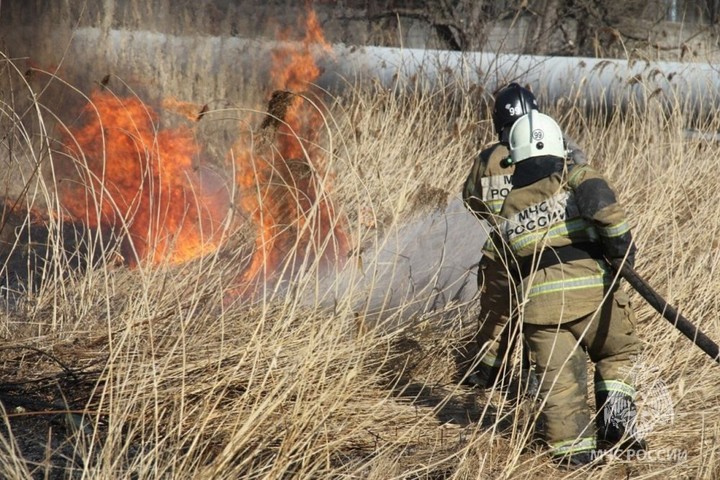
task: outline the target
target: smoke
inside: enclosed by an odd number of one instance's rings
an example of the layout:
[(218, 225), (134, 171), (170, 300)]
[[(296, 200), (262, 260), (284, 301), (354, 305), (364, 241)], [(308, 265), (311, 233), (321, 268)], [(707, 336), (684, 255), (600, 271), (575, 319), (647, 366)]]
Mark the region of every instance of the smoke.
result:
[[(67, 31), (56, 27), (48, 38), (37, 38), (38, 28), (20, 27), (9, 36), (20, 40), (14, 50), (33, 53), (24, 61), (43, 104), (52, 109), (63, 103), (63, 126), (74, 140), (86, 138), (68, 159), (91, 164), (85, 186), (106, 175), (103, 165), (109, 158), (115, 166), (122, 161), (102, 152), (107, 142), (85, 151), (86, 147), (102, 139), (132, 148), (120, 157), (125, 161), (141, 157), (146, 164), (130, 176), (131, 167), (122, 167), (113, 181), (94, 190), (101, 191), (114, 188), (131, 177), (137, 191), (174, 192), (175, 185), (202, 197), (201, 208), (190, 217), (211, 217), (213, 226), (221, 222), (235, 188), (243, 214), (238, 218), (253, 221), (257, 232), (256, 251), (243, 281), (269, 280), (263, 267), (279, 268), (289, 260), (291, 274), (322, 250), (334, 263), (332, 270), (340, 269), (347, 258), (347, 242), (330, 200), (324, 191), (324, 158), (315, 145), (320, 127), (313, 109), (297, 95), (311, 83), (328, 84), (335, 58), (314, 29), (308, 28), (304, 41), (251, 39), (220, 35), (200, 35), (193, 28), (177, 28), (161, 22), (153, 29), (133, 29), (148, 7), (136, 2), (105, 2), (106, 10), (84, 10), (82, 20)], [(375, 250), (363, 253), (362, 268), (346, 268), (338, 279), (332, 275), (323, 281), (335, 284), (335, 295), (361, 291), (357, 310), (384, 316), (402, 309), (406, 315), (434, 309), (450, 303), (467, 301), (475, 292), (474, 267), (480, 248), (468, 248), (467, 238), (483, 239), (478, 223), (455, 201), (447, 211), (437, 211), (411, 224), (388, 233)], [(140, 216), (140, 206), (160, 205), (165, 213), (175, 195), (163, 196), (120, 195), (111, 209), (102, 198), (87, 202), (108, 218), (111, 213), (137, 221), (140, 231), (131, 235), (141, 258), (145, 250), (155, 252), (152, 261), (164, 261), (164, 255), (179, 239), (152, 222), (158, 215)], [(268, 99), (287, 88), (289, 103), (278, 122), (268, 122), (279, 129), (268, 134), (280, 149), (280, 156), (271, 149), (252, 151), (253, 137), (237, 129), (245, 124), (249, 130), (265, 124), (255, 112), (265, 111)], [(123, 99), (105, 114), (94, 116), (81, 92), (105, 92), (107, 99)], [(167, 175), (157, 175), (146, 185), (147, 172), (164, 172), (166, 160), (177, 160), (179, 155), (183, 158), (181, 177), (193, 181), (167, 184)], [(55, 7), (47, 6), (43, 12), (12, 8), (13, 15), (41, 15), (37, 25), (44, 25)], [(139, 111), (122, 118), (123, 128), (114, 128), (112, 111), (127, 111), (130, 103)], [(94, 120), (87, 124), (76, 112), (83, 108)], [(73, 209), (76, 218), (88, 216), (84, 209)], [(302, 257), (286, 258), (289, 251), (302, 252)], [(71, 25), (72, 14), (65, 13), (64, 24)], [(220, 212), (204, 215), (210, 205)], [(177, 150), (177, 136), (187, 148)], [(89, 216), (90, 224), (97, 225), (99, 219)], [(188, 218), (188, 209), (183, 207), (183, 218)], [(157, 142), (150, 135), (169, 140)], [(222, 172), (234, 171), (234, 178)], [(309, 24), (319, 25), (311, 16)], [(80, 134), (91, 124), (86, 136)]]

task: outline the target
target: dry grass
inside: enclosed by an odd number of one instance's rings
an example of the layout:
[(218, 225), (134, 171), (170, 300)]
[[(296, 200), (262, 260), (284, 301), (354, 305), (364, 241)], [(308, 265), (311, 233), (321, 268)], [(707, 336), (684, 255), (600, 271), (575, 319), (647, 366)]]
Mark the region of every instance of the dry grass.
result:
[[(329, 305), (314, 265), (296, 276), (292, 288), (255, 302), (226, 300), (251, 244), (231, 246), (185, 265), (130, 269), (107, 262), (75, 271), (59, 255), (51, 262), (48, 276), (35, 291), (20, 283), (6, 284), (18, 293), (6, 292), (7, 306), (0, 322), (3, 419), (0, 438), (0, 475), (4, 478), (370, 478), (586, 478), (587, 472), (556, 471), (533, 438), (535, 416), (532, 403), (493, 392), (482, 395), (455, 384), (454, 351), (474, 321), (472, 308), (455, 308), (403, 320), (401, 312), (374, 326), (357, 316), (356, 291), (345, 291)], [(718, 140), (686, 139), (683, 132), (690, 121), (679, 110), (667, 115), (650, 106), (627, 115), (616, 113), (600, 119), (566, 107), (556, 114), (592, 160), (614, 180), (630, 216), (640, 249), (637, 269), (672, 303), (713, 338), (720, 339), (717, 298), (720, 222), (715, 172), (720, 146)], [(477, 107), (480, 93), (449, 85), (439, 90), (402, 94), (373, 86), (350, 90), (341, 101), (327, 102), (324, 147), (333, 176), (331, 197), (346, 223), (354, 248), (372, 252), (385, 241), (384, 232), (457, 196), (477, 149), (493, 140), (487, 116)], [(633, 462), (614, 460), (593, 475), (598, 478), (717, 478), (720, 384), (715, 366), (640, 299), (635, 297), (649, 383), (664, 381), (674, 403), (675, 423), (657, 426), (648, 437), (654, 452), (684, 451), (688, 459), (678, 463), (663, 457)], [(31, 88), (7, 61), (3, 73), (9, 81), (0, 105), (5, 193), (14, 199), (26, 185), (22, 203), (28, 207), (56, 205), (55, 186), (40, 166), (55, 154), (51, 106), (26, 100)], [(720, 126), (714, 119), (702, 128), (715, 132)]]

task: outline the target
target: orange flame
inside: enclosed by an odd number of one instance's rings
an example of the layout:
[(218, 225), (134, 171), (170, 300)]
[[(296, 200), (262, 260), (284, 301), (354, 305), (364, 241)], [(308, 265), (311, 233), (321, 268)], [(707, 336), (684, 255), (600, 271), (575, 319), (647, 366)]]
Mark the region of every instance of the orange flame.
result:
[[(129, 263), (183, 262), (214, 251), (220, 247), (219, 229), (230, 202), (226, 196), (209, 194), (198, 171), (203, 154), (190, 127), (160, 128), (156, 111), (135, 97), (120, 98), (104, 90), (95, 92), (81, 112), (79, 126), (69, 128), (64, 140), (66, 157), (55, 160), (57, 171), (73, 171), (72, 180), (60, 184), (61, 203), (65, 210), (91, 228), (108, 228), (119, 234), (126, 234), (123, 254)], [(240, 140), (233, 146), (231, 154), (236, 166), (236, 182), (239, 190), (238, 205), (253, 222), (258, 231), (253, 258), (242, 276), (242, 287), (272, 278), (273, 274), (286, 267), (295, 272), (305, 262), (319, 261), (321, 265), (336, 265), (346, 257), (348, 242), (340, 221), (329, 198), (332, 177), (326, 171), (326, 160), (318, 146), (322, 127), (321, 111), (304, 97), (321, 73), (314, 56), (329, 50), (315, 13), (310, 11), (307, 19), (306, 32), (303, 42), (290, 44), (273, 52), (272, 91), (282, 90), (288, 102), (280, 118), (276, 118), (269, 145), (264, 148), (251, 148)], [(166, 98), (163, 108), (180, 114), (191, 120), (200, 120), (208, 107)]]
[(322, 126), (322, 117), (319, 111), (301, 96), (322, 73), (315, 62), (314, 52), (330, 50), (313, 11), (308, 14), (305, 36), (301, 44), (290, 44), (273, 52), (272, 78), (274, 90), (290, 91), (290, 103), (282, 118), (277, 120), (278, 130), (274, 132), (276, 148), (265, 151), (252, 151), (240, 142), (233, 147), (233, 156), (237, 166), (237, 183), (241, 194), (240, 203), (244, 210), (250, 212), (259, 232), (253, 259), (244, 276), (246, 281), (260, 277), (264, 268), (266, 274), (287, 265), (294, 271), (302, 261), (311, 261), (319, 257), (327, 263), (337, 263), (347, 251), (348, 242), (328, 197), (330, 179), (325, 170), (325, 160), (316, 146)]
[(107, 92), (93, 92), (89, 103), (82, 110), (81, 127), (69, 129), (65, 143), (70, 157), (75, 159), (77, 181), (64, 183), (60, 191), (62, 205), (72, 216), (83, 220), (91, 228), (107, 226), (117, 231), (126, 229), (129, 235), (122, 252), (131, 265), (143, 260), (156, 264), (166, 261), (173, 263), (183, 262), (215, 250), (218, 246), (217, 227), (222, 220), (223, 212), (217, 199), (204, 195), (199, 177), (192, 162), (200, 152), (190, 129), (184, 127), (164, 130), (157, 126), (158, 114), (137, 98), (119, 98)]

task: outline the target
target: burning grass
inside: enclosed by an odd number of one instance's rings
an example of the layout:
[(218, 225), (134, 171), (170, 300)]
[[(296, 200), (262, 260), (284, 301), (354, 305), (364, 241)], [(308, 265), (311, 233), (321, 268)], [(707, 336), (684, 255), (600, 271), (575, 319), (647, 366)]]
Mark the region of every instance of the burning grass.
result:
[[(5, 265), (5, 310), (0, 326), (3, 424), (0, 435), (0, 476), (5, 478), (586, 478), (588, 472), (558, 473), (533, 437), (536, 420), (532, 401), (499, 392), (478, 393), (456, 384), (455, 351), (474, 324), (473, 305), (448, 304), (439, 310), (408, 317), (396, 312), (378, 323), (366, 322), (356, 300), (367, 292), (334, 284), (330, 267), (356, 268), (356, 262), (329, 264), (318, 259), (348, 259), (348, 250), (372, 263), (387, 232), (455, 197), (479, 147), (493, 140), (487, 116), (478, 111), (478, 93), (456, 85), (409, 95), (374, 87), (352, 88), (343, 97), (323, 102), (309, 93), (268, 112), (232, 111), (234, 119), (247, 119), (232, 139), (224, 180), (235, 186), (236, 224), (223, 218), (220, 237), (206, 236), (209, 248), (182, 261), (113, 262), (113, 243), (82, 233), (102, 246), (100, 259), (72, 269), (57, 237), (63, 217), (74, 212), (64, 203), (55, 159), (82, 158), (82, 186), (108, 192), (112, 213), (121, 212), (115, 239), (132, 239), (133, 207), (143, 203), (180, 207), (184, 219), (197, 219), (186, 206), (201, 206), (202, 191), (186, 167), (180, 181), (195, 185), (193, 201), (161, 200), (167, 178), (159, 161), (185, 151), (190, 165), (202, 159), (200, 130), (167, 130), (146, 106), (138, 116), (123, 117), (122, 139), (132, 139), (144, 154), (134, 191), (152, 191), (147, 197), (109, 195), (118, 184), (96, 183), (114, 164), (113, 132), (96, 124), (61, 122), (40, 102), (25, 117), (11, 98), (3, 98), (5, 197), (20, 199), (27, 212), (39, 206), (49, 213), (44, 221), (54, 254), (42, 269), (45, 280), (36, 289), (8, 279)], [(687, 138), (684, 133), (690, 120), (677, 110), (670, 114), (644, 106), (642, 111), (599, 119), (563, 108), (563, 125), (585, 149), (591, 162), (606, 171), (619, 187), (640, 247), (637, 268), (671, 302), (714, 339), (720, 339), (717, 294), (720, 189), (715, 188), (715, 162), (720, 152), (717, 139)], [(716, 367), (635, 295), (639, 331), (645, 346), (641, 389), (663, 382), (673, 402), (674, 422), (656, 424), (648, 436), (654, 456), (638, 462), (613, 459), (595, 475), (607, 478), (716, 478), (720, 383)], [(52, 124), (79, 140), (77, 125), (95, 125), (89, 135), (93, 148), (59, 148)], [(262, 270), (257, 285), (264, 291), (253, 299), (239, 295), (237, 280)], [(164, 147), (168, 132), (182, 134), (184, 148)], [(142, 232), (160, 232), (162, 215), (142, 224)], [(124, 115), (137, 97), (114, 104), (113, 115)], [(248, 148), (265, 127), (273, 130), (263, 146)], [(214, 121), (219, 112), (206, 109), (199, 124)], [(286, 282), (262, 282), (284, 268)], [(147, 137), (136, 132), (142, 118), (149, 120)], [(87, 108), (98, 108), (104, 97), (91, 97)], [(702, 128), (715, 133), (720, 126), (714, 119)], [(105, 214), (105, 202), (94, 203), (94, 212)], [(15, 245), (21, 254), (33, 245)]]

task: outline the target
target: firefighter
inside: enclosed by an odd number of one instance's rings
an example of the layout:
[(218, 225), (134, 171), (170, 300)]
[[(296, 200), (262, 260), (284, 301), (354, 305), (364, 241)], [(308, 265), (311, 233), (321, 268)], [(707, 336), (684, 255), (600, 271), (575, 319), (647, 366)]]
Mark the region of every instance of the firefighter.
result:
[[(602, 448), (616, 447), (628, 451), (644, 451), (647, 444), (639, 437), (635, 424), (636, 409), (633, 367), (641, 346), (635, 331), (636, 319), (627, 293), (618, 287), (618, 279), (609, 265), (610, 260), (621, 259), (632, 266), (636, 251), (624, 212), (611, 185), (603, 175), (586, 164), (576, 166), (568, 160), (561, 129), (553, 119), (536, 111), (532, 111), (514, 124), (509, 135), (510, 156), (506, 162), (514, 166), (512, 189), (506, 197), (501, 210), (500, 239), (513, 258), (513, 276), (521, 303), (522, 331), (539, 378), (544, 434), (553, 458), (564, 465), (575, 467), (591, 463), (596, 459), (598, 442)], [(587, 406), (586, 377), (587, 371), (586, 352), (593, 363), (596, 410), (594, 426)]]
[[(472, 340), (464, 349), (460, 372), (463, 383), (480, 388), (489, 388), (499, 379), (507, 380), (509, 372), (505, 371), (509, 364), (505, 360), (515, 343), (517, 326), (509, 323), (513, 297), (513, 287), (509, 281), (506, 263), (494, 257), (492, 248), (485, 251), (479, 263), (478, 274), (478, 288), (480, 292), (480, 308), (478, 328)], [(463, 199), (467, 208), (492, 230), (496, 228), (496, 220), (505, 197), (512, 188), (511, 177), (515, 166), (502, 164), (509, 154), (507, 144), (510, 130), (517, 119), (538, 108), (538, 103), (532, 92), (516, 83), (509, 83), (495, 94), (492, 115), (493, 126), (498, 138), (497, 142), (482, 150), (475, 160), (463, 189)], [(575, 163), (584, 163), (584, 154), (571, 140), (567, 140), (570, 147), (570, 156)], [(523, 372), (523, 381), (532, 381), (527, 372)], [(528, 369), (527, 360), (524, 358), (524, 369)]]

